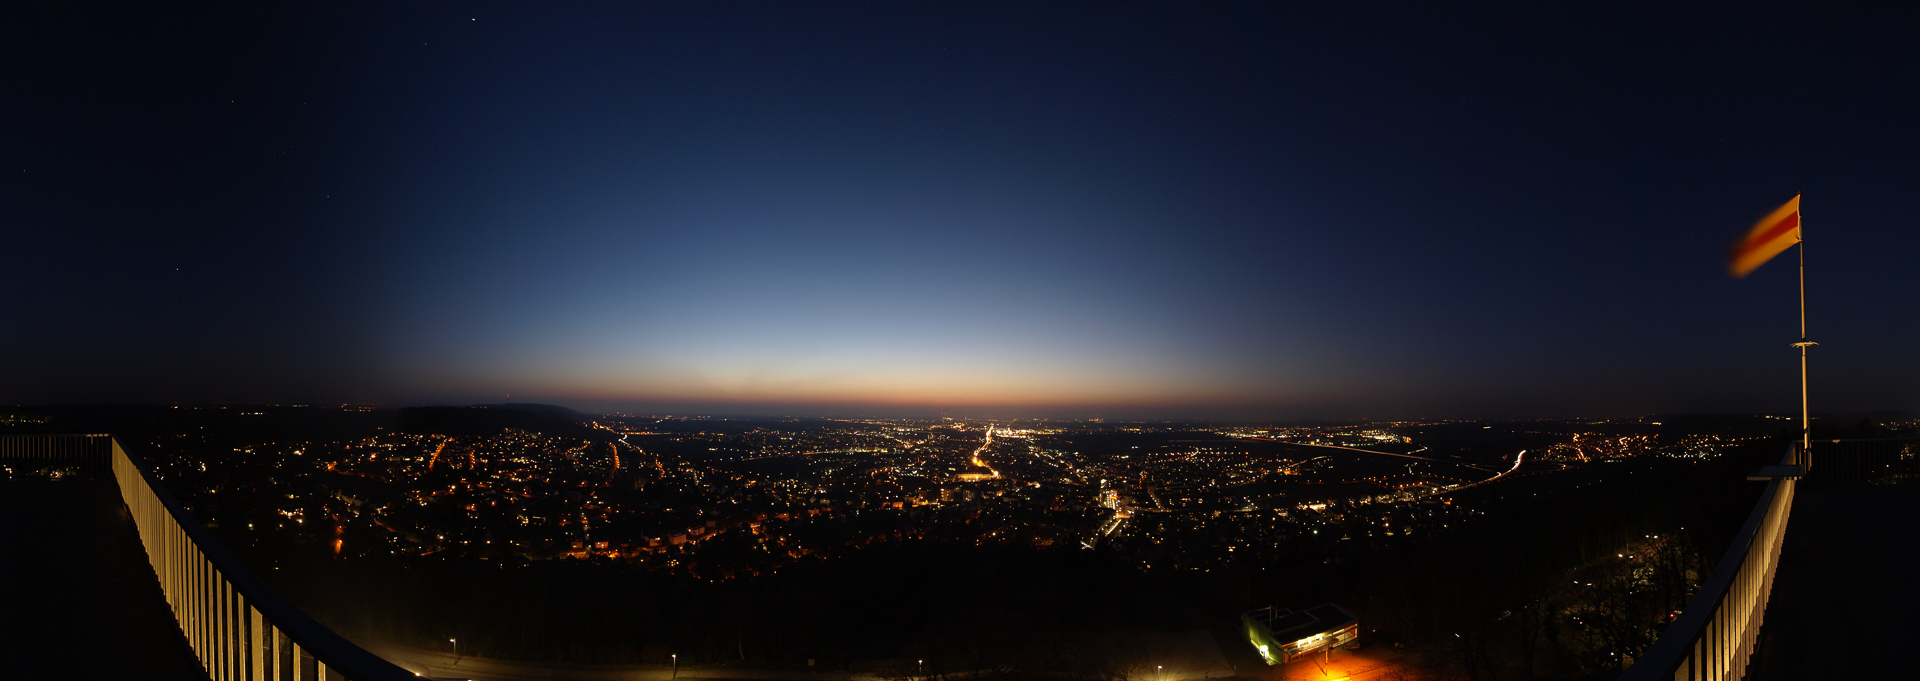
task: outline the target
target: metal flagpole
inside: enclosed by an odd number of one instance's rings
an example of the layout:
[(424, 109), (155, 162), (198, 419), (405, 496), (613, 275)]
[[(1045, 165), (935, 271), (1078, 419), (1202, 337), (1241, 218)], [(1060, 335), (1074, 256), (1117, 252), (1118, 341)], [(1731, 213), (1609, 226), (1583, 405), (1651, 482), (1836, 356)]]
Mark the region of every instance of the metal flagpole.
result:
[[(1802, 385), (1803, 425), (1802, 452), (1807, 452), (1810, 448), (1810, 415), (1808, 395), (1808, 380), (1807, 363), (1808, 347), (1818, 344), (1807, 340), (1805, 281), (1804, 254), (1804, 230), (1797, 246), (1799, 265), (1800, 319), (1801, 341), (1792, 345), (1801, 349), (1800, 362)], [(1805, 226), (1802, 221), (1802, 231)]]

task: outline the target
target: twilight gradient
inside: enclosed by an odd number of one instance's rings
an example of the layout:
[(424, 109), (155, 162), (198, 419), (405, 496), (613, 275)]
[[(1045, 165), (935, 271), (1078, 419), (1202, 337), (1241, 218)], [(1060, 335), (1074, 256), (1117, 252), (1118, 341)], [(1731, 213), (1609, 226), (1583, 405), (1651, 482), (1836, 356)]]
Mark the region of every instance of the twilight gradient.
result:
[[(530, 7), (502, 5), (370, 6), (208, 20), (145, 39), (172, 69), (94, 74), (110, 84), (172, 77), (142, 94), (68, 108), (146, 105), (154, 116), (87, 137), (77, 123), (52, 129), (85, 142), (26, 145), (16, 212), (29, 217), (31, 254), (5, 257), (29, 319), (54, 332), (5, 346), (41, 360), (0, 373), (7, 401), (554, 402), (589, 409), (766, 413), (1338, 417), (1545, 415), (1789, 409), (1796, 407), (1792, 262), (1733, 282), (1720, 269), (1725, 244), (1759, 214), (1804, 191), (1819, 357), (1818, 403), (1832, 409), (1914, 408), (1920, 322), (1888, 311), (1912, 298), (1913, 200), (1916, 54), (1887, 8), (1824, 8), (1726, 18), (1708, 13), (1362, 10), (1333, 7), (771, 3)], [(139, 184), (135, 205), (71, 210), (72, 202)], [(132, 172), (89, 171), (131, 149)], [(1803, 49), (1766, 48), (1791, 33)], [(180, 157), (214, 158), (181, 172)]]

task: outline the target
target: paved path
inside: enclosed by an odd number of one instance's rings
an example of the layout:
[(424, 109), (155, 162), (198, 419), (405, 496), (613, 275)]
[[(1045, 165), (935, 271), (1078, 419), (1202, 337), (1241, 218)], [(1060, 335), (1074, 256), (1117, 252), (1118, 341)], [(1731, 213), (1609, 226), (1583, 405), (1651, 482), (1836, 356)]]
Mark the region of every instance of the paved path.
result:
[(0, 613), (6, 632), (0, 639), (0, 677), (24, 679), (79, 679), (206, 680), (165, 604), (157, 581), (111, 480), (0, 480), (0, 585)]
[(1881, 679), (1914, 678), (1912, 663), (1904, 653), (1920, 633), (1920, 531), (1920, 485), (1859, 485), (1818, 487), (1808, 484), (1797, 491), (1751, 680), (1756, 681), (1794, 681), (1808, 679)]

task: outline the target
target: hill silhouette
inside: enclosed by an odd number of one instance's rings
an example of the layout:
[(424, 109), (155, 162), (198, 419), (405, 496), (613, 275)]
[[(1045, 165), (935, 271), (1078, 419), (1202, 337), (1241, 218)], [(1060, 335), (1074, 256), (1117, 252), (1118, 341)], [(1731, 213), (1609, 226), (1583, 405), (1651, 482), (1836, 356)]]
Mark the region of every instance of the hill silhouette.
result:
[(585, 423), (592, 420), (589, 416), (563, 406), (547, 404), (531, 403), (505, 403), (503, 404), (494, 404), (472, 405), (473, 408), (502, 409), (529, 412), (575, 423)]
[(400, 409), (397, 414), (397, 428), (409, 432), (454, 435), (491, 435), (510, 428), (555, 435), (600, 440), (609, 439), (606, 432), (585, 425), (586, 416), (567, 408), (555, 405), (529, 404), (497, 405), (414, 407)]

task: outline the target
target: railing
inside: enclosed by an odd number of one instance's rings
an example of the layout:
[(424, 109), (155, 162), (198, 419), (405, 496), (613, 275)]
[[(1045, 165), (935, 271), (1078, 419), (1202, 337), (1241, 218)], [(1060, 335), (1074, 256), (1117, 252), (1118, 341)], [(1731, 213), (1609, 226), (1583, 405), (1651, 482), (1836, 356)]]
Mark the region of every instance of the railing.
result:
[(322, 681), (345, 678), (354, 681), (398, 681), (416, 676), (366, 651), (318, 624), (270, 589), (217, 542), (164, 487), (147, 462), (124, 450), (120, 443), (108, 435), (55, 435), (47, 436), (0, 436), (0, 460), (44, 467), (109, 467), (133, 520), (150, 565), (184, 638), (213, 681)]
[(0, 465), (17, 472), (32, 471), (38, 473), (63, 473), (67, 472), (103, 474), (108, 471), (110, 450), (99, 445), (97, 439), (107, 436), (77, 435), (54, 435), (50, 436), (0, 436)]
[(1885, 438), (1880, 439), (1820, 440), (1811, 443), (1807, 480), (1811, 482), (1825, 482), (1882, 484), (1920, 482), (1920, 438)]
[(1737, 681), (1744, 678), (1762, 625), (1797, 485), (1802, 480), (1828, 482), (1920, 482), (1920, 439), (1815, 441), (1809, 451), (1794, 443), (1778, 466), (1765, 467), (1751, 479), (1769, 479), (1767, 487), (1730, 547), (1679, 618), (1662, 635), (1618, 680), (1623, 681)]

